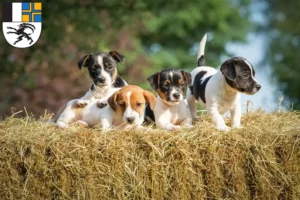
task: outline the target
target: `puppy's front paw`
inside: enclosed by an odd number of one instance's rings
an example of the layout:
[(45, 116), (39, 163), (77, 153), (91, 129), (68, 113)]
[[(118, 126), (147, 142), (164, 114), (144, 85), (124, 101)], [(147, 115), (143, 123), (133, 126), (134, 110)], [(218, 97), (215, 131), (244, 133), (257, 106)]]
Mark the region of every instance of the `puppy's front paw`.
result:
[(99, 100), (97, 103), (97, 107), (99, 108), (103, 108), (107, 106), (107, 103), (105, 103)]
[(68, 128), (68, 124), (62, 121), (57, 121), (55, 125), (60, 128)]
[(192, 121), (193, 126), (194, 125), (199, 122), (199, 119), (197, 118), (193, 118)]
[(88, 123), (84, 122), (86, 121), (79, 120), (73, 123), (77, 123), (76, 124), (84, 127), (88, 127), (89, 126)]
[(232, 125), (232, 129), (233, 128), (239, 129), (243, 127), (240, 125)]
[(166, 127), (167, 130), (176, 130), (180, 129), (180, 126), (178, 125), (168, 124)]
[(185, 128), (189, 128), (187, 129), (193, 128), (193, 125), (189, 124), (184, 124), (183, 127)]
[(229, 127), (225, 125), (226, 126), (217, 126), (217, 130), (221, 131), (225, 131), (226, 132), (230, 130), (230, 127)]
[(75, 102), (75, 105), (72, 105), (79, 108), (83, 108), (88, 105), (89, 101), (90, 100), (79, 100)]

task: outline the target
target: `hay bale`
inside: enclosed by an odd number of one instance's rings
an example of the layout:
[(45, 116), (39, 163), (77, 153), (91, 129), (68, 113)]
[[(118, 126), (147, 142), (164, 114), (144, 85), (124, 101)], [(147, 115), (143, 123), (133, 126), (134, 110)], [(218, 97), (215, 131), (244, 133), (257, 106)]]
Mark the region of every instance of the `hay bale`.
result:
[(29, 117), (20, 119), (11, 117), (0, 122), (0, 199), (297, 199), (300, 195), (300, 120), (299, 113), (276, 113), (267, 114), (260, 111), (245, 114), (242, 119), (243, 128), (232, 130), (226, 133), (216, 131), (208, 116), (201, 116), (201, 122), (192, 129), (185, 129), (173, 132), (160, 130), (134, 131), (123, 131), (113, 130), (103, 136), (98, 128), (91, 129), (74, 126), (66, 130), (61, 130)]

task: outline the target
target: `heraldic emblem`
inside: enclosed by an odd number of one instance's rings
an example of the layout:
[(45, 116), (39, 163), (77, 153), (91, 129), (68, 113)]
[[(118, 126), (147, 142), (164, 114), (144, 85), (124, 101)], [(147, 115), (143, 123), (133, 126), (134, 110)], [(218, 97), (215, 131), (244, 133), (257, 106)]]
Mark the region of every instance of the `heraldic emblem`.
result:
[(22, 48), (26, 48), (31, 46), (37, 42), (41, 33), (42, 25), (42, 2), (3, 2), (2, 5), (2, 25), (3, 33), (8, 43), (15, 47)]

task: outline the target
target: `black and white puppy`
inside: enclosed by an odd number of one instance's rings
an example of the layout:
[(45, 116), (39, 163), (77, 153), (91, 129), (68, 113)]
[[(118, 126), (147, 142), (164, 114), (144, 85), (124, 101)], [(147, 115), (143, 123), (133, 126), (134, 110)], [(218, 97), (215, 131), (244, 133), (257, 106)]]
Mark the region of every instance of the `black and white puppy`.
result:
[[(119, 53), (115, 51), (111, 51), (107, 53), (105, 52), (92, 53), (84, 56), (78, 61), (78, 65), (79, 69), (86, 67), (93, 82), (93, 84), (85, 95), (74, 103), (73, 107), (85, 107), (87, 104), (86, 100), (90, 100), (99, 99), (99, 102), (103, 102), (96, 105), (104, 105), (105, 107), (108, 98), (117, 91), (124, 86), (127, 85), (126, 81), (121, 78), (118, 74), (117, 63), (123, 62), (125, 57)], [(50, 122), (56, 122), (61, 114), (67, 107), (67, 103), (61, 107), (53, 118), (48, 121)]]
[(89, 74), (93, 81), (92, 85), (88, 92), (81, 98), (86, 100), (95, 99), (101, 99), (107, 96), (107, 98), (117, 90), (126, 85), (127, 85), (126, 81), (121, 78), (118, 74), (117, 65), (118, 62), (124, 62), (124, 56), (115, 51), (111, 51), (107, 53), (103, 52), (98, 53), (94, 53), (86, 55), (79, 60), (78, 65), (79, 69), (86, 67), (88, 68)]
[(155, 119), (156, 126), (168, 130), (172, 130), (179, 129), (181, 124), (187, 126), (192, 126), (192, 120), (186, 104), (183, 99), (185, 88), (190, 85), (191, 81), (191, 77), (190, 73), (179, 70), (168, 69), (156, 73), (151, 76), (147, 79), (152, 87), (157, 93), (156, 103), (153, 110)]
[(231, 127), (238, 128), (241, 126), (240, 120), (241, 116), (241, 106), (240, 93), (243, 93), (251, 95), (256, 93), (262, 87), (255, 78), (255, 72), (253, 66), (244, 58), (238, 57), (234, 57), (225, 61), (222, 65), (219, 71), (211, 67), (204, 66), (204, 50), (206, 42), (206, 34), (200, 43), (197, 59), (198, 61), (198, 67), (191, 72), (192, 78), (192, 85), (188, 91), (187, 89), (187, 100), (190, 110), (192, 118), (196, 119), (197, 116), (196, 111), (196, 101), (198, 101), (201, 105), (206, 107), (207, 112), (212, 118), (218, 130), (228, 131), (229, 129), (225, 123), (222, 115), (230, 110), (231, 122)]

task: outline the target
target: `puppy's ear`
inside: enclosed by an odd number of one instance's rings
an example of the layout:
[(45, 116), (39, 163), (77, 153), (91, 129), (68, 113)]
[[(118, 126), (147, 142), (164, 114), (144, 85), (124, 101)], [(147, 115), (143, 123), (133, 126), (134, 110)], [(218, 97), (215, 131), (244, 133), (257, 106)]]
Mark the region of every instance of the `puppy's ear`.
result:
[(157, 90), (160, 82), (160, 72), (158, 72), (149, 77), (147, 79), (151, 86), (154, 90)]
[(145, 99), (146, 99), (146, 102), (148, 102), (150, 106), (151, 110), (153, 110), (156, 102), (156, 98), (153, 93), (152, 93), (148, 91), (144, 90), (143, 94)]
[(89, 59), (91, 55), (85, 55), (85, 56), (81, 58), (78, 62), (78, 66), (80, 70), (82, 67), (86, 67), (86, 63), (88, 59)]
[(117, 110), (117, 99), (119, 92), (118, 90), (117, 92), (116, 92), (113, 94), (108, 98), (107, 102), (112, 109), (116, 112)]
[(123, 62), (125, 60), (125, 56), (124, 56), (119, 53), (115, 51), (110, 51), (109, 53), (114, 59), (115, 60), (118, 62)]
[(186, 82), (188, 86), (190, 86), (192, 81), (192, 77), (190, 73), (189, 72), (181, 71), (182, 74), (184, 78), (185, 84)]
[(235, 67), (237, 63), (237, 62), (233, 60), (229, 60), (225, 61), (222, 65), (220, 70), (226, 77), (227, 78), (232, 81), (234, 81), (236, 78), (236, 72)]

